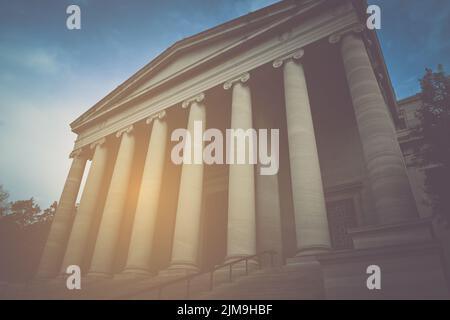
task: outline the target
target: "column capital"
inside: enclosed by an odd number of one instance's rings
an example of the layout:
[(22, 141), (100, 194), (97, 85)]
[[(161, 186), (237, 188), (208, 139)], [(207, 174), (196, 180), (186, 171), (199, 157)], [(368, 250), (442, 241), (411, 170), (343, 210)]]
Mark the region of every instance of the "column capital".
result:
[(104, 137), (90, 144), (90, 149), (94, 150), (97, 146), (101, 146), (102, 145), (106, 142), (106, 138)]
[(278, 68), (282, 66), (285, 61), (288, 60), (292, 59), (297, 60), (301, 59), (304, 55), (304, 49), (298, 49), (286, 55), (280, 57), (275, 60), (274, 60), (272, 64), (274, 68)]
[(134, 127), (135, 126), (132, 125), (128, 126), (116, 132), (116, 137), (119, 138), (125, 133), (129, 134), (133, 131)]
[(224, 83), (223, 88), (226, 90), (228, 90), (233, 87), (233, 85), (240, 82), (242, 83), (246, 83), (250, 78), (250, 74), (247, 72), (229, 80)]
[(155, 114), (154, 114), (146, 119), (146, 124), (151, 124), (155, 119), (159, 119), (161, 120), (165, 118), (167, 114), (165, 110), (163, 110), (159, 112)]
[(343, 36), (350, 33), (361, 34), (364, 30), (365, 29), (364, 25), (360, 23), (356, 23), (337, 32), (331, 35), (330, 35), (328, 39), (329, 43), (334, 44), (339, 43)]
[(205, 99), (205, 94), (202, 92), (182, 102), (182, 108), (185, 109), (187, 108), (194, 102), (200, 103), (201, 102)]
[(79, 158), (84, 155), (84, 152), (83, 148), (79, 148), (74, 150), (70, 153), (69, 158), (76, 159), (74, 158)]

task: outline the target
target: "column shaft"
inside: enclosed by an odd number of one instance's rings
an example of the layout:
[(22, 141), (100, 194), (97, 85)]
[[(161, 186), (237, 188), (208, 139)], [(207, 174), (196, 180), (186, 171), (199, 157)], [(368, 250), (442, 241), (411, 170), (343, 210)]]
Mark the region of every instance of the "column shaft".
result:
[(120, 234), (122, 218), (125, 211), (128, 192), (133, 165), (135, 146), (135, 138), (132, 132), (132, 126), (124, 131), (120, 131), (117, 135), (121, 140), (105, 204), (92, 259), (89, 274), (96, 276), (110, 276), (114, 270), (115, 255)]
[(86, 155), (76, 155), (74, 158), (59, 201), (57, 209), (41, 259), (37, 274), (37, 278), (47, 278), (56, 276), (58, 273), (72, 225), (75, 207), (75, 203), (77, 198), (87, 159)]
[(363, 148), (369, 179), (379, 221), (383, 224), (395, 223), (413, 218), (418, 216), (410, 187), (402, 154), (399, 146), (390, 114), (379, 86), (363, 41), (357, 34), (347, 34), (342, 41), (341, 50), (346, 74)]
[(142, 273), (148, 273), (151, 259), (152, 247), (158, 208), (159, 199), (161, 188), (166, 150), (167, 138), (168, 130), (166, 120), (157, 118), (153, 122), (143, 174), (135, 216), (125, 271), (125, 272)]
[[(257, 141), (248, 142), (245, 146), (245, 150), (236, 150), (237, 143), (234, 143), (235, 147), (235, 161), (229, 165), (228, 217), (227, 238), (227, 259), (236, 258), (256, 254), (256, 223), (255, 198), (254, 164), (250, 163), (248, 154), (253, 151), (253, 146)], [(232, 95), (231, 122), (231, 129), (242, 129), (246, 131), (253, 128), (252, 119), (252, 109), (250, 88), (240, 82), (233, 84)], [(236, 164), (236, 153), (246, 153), (246, 160), (245, 164)], [(248, 139), (253, 141), (253, 136), (250, 135)]]
[[(199, 164), (191, 163), (193, 164), (183, 163), (180, 181), (180, 185), (174, 235), (170, 269), (179, 269), (192, 272), (198, 270), (198, 258), (202, 204), (203, 182), (203, 163)], [(203, 125), (203, 131), (205, 127), (206, 115), (205, 106), (199, 102), (195, 101), (191, 103), (187, 129), (191, 136), (194, 137), (194, 121), (201, 121)], [(192, 150), (191, 155), (194, 156), (194, 148), (201, 148), (203, 151), (203, 140), (199, 146), (195, 141), (191, 144)]]
[(97, 211), (99, 195), (104, 179), (106, 170), (108, 155), (108, 149), (103, 139), (100, 143), (95, 143), (91, 146), (95, 149), (90, 168), (84, 189), (80, 201), (80, 205), (76, 214), (66, 250), (61, 268), (61, 273), (65, 273), (67, 266), (72, 265), (77, 265), (84, 268), (84, 259), (91, 229)]
[(283, 71), (284, 79), (288, 139), (294, 210), (298, 253), (305, 251), (312, 252), (330, 249), (330, 242), (326, 208), (317, 148), (305, 76), (302, 64), (289, 59), (285, 62)]

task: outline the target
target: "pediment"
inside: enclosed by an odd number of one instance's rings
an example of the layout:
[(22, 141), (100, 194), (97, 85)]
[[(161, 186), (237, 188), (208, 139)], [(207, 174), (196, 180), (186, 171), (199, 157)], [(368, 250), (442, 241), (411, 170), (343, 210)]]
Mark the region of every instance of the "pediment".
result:
[(144, 90), (148, 89), (178, 73), (182, 72), (191, 66), (202, 61), (206, 61), (210, 57), (220, 52), (226, 51), (226, 49), (245, 37), (241, 36), (230, 36), (223, 39), (208, 42), (208, 44), (191, 48), (180, 53), (178, 57), (167, 61), (166, 65), (159, 70), (154, 74), (147, 78), (142, 80), (140, 84), (136, 86), (135, 92), (130, 92), (131, 96)]
[(170, 47), (105, 97), (71, 124), (72, 130), (76, 132), (82, 127), (99, 119), (108, 116), (106, 115), (124, 102), (155, 89), (182, 75), (195, 69), (217, 57), (226, 55), (230, 51), (240, 46), (244, 47), (247, 41), (251, 41), (256, 37), (271, 32), (275, 28), (280, 28), (281, 24), (286, 24), (300, 12), (307, 11), (311, 8), (322, 4), (328, 0), (314, 1), (309, 0), (303, 1), (295, 1), (284, 1), (262, 9), (191, 37), (181, 40)]

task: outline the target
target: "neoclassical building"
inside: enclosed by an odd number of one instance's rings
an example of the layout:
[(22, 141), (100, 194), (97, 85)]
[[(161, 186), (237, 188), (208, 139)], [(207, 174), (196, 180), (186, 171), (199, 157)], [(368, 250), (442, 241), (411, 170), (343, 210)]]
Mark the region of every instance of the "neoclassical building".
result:
[[(420, 218), (395, 130), (399, 123), (396, 101), (376, 34), (366, 29), (365, 1), (283, 1), (177, 42), (71, 123), (72, 131), (78, 135), (71, 156), (72, 162), (36, 276), (45, 283), (57, 283), (69, 265), (80, 265), (84, 280), (102, 287), (115, 282), (118, 298), (124, 281), (157, 281), (210, 270), (214, 266), (269, 250), (276, 251), (277, 276), (301, 274), (306, 265), (318, 267), (326, 298), (388, 297), (444, 297), (449, 293), (441, 249), (428, 219)], [(202, 121), (207, 129), (280, 129), (279, 172), (275, 175), (259, 175), (260, 164), (173, 164), (170, 155), (175, 142), (170, 139), (173, 130), (183, 127), (192, 132), (195, 121)], [(383, 291), (370, 291), (366, 286), (368, 265), (380, 265), (383, 277)], [(294, 280), (284, 293), (273, 293), (274, 298), (300, 298), (302, 282)], [(250, 263), (266, 269), (267, 261), (254, 257)], [(83, 190), (79, 188), (84, 175), (88, 175)], [(104, 297), (106, 289), (92, 297)]]

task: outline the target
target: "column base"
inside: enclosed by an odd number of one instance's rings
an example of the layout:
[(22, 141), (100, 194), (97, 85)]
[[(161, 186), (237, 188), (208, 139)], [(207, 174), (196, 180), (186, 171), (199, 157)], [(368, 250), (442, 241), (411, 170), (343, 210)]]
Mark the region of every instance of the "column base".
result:
[(125, 269), (124, 269), (121, 273), (114, 276), (114, 278), (137, 278), (150, 277), (154, 275), (155, 274), (151, 272), (147, 269), (135, 267), (129, 267)]
[(89, 279), (112, 279), (113, 277), (113, 275), (108, 273), (102, 272), (90, 272), (85, 276)]
[(316, 263), (317, 261), (317, 256), (331, 252), (332, 250), (329, 246), (321, 245), (317, 246), (313, 246), (305, 248), (298, 249), (298, 250), (295, 256), (286, 259), (286, 264), (288, 265), (305, 264)]
[(158, 276), (166, 277), (166, 276), (170, 277), (177, 276), (181, 277), (199, 273), (200, 269), (194, 264), (190, 263), (172, 263), (167, 269), (161, 270), (158, 274)]
[(327, 253), (331, 251), (331, 247), (326, 245), (315, 245), (317, 246), (312, 246), (301, 248), (298, 249), (296, 254), (295, 257), (302, 257), (315, 255), (320, 254)]
[(38, 274), (32, 279), (33, 283), (34, 281), (39, 282), (45, 282), (54, 279), (59, 276), (59, 273), (57, 271), (56, 273), (48, 274)]
[(27, 285), (29, 287), (40, 287), (45, 286), (43, 287), (52, 286), (57, 286), (66, 281), (67, 275), (60, 274), (51, 278), (36, 278), (30, 281)]
[[(56, 275), (52, 277), (36, 277), (32, 279), (32, 280), (28, 283), (32, 285), (36, 284), (40, 284), (47, 283), (53, 281), (57, 279), (60, 279), (62, 275)], [(0, 284), (1, 286), (1, 282)]]

